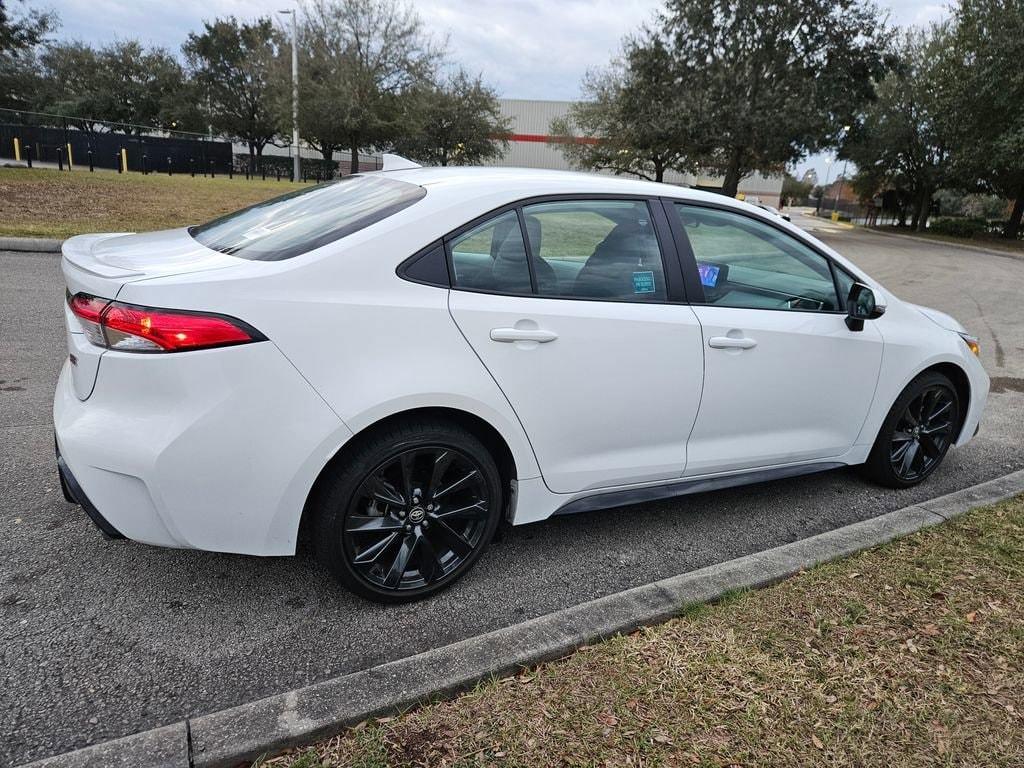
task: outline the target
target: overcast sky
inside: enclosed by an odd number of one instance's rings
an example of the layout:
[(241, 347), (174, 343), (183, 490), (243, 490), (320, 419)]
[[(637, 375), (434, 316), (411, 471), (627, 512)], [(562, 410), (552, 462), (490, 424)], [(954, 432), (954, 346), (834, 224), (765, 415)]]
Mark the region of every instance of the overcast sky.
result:
[[(614, 55), (623, 36), (652, 18), (661, 3), (656, 0), (416, 0), (414, 4), (432, 33), (448, 40), (448, 56), (474, 73), (478, 72), (504, 97), (539, 99), (572, 99), (578, 97), (580, 80), (587, 69), (604, 65)], [(29, 7), (54, 7), (62, 20), (58, 37), (99, 44), (129, 37), (177, 51), (188, 32), (200, 28), (202, 21), (230, 15), (248, 19), (294, 6), (294, 0), (55, 0), (28, 0)], [(946, 15), (946, 3), (927, 0), (880, 0), (880, 4), (899, 25), (925, 24)], [(799, 172), (812, 163), (823, 179), (826, 171), (822, 157), (800, 165)]]

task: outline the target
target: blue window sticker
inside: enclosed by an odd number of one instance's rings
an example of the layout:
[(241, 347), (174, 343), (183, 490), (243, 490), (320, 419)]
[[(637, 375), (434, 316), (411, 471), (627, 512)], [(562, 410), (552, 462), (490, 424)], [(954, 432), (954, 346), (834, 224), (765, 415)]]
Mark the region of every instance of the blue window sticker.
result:
[(702, 285), (706, 287), (716, 287), (720, 272), (720, 267), (715, 265), (698, 262), (698, 269)]
[(655, 283), (655, 279), (653, 271), (636, 271), (632, 273), (634, 292), (636, 294), (654, 293), (656, 290)]

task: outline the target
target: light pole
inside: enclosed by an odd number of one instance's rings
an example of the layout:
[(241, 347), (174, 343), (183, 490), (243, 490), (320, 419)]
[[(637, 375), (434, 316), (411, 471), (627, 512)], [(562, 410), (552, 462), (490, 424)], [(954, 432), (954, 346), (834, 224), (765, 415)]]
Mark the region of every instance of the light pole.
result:
[(300, 170), (299, 134), (298, 121), (298, 100), (299, 96), (298, 75), (297, 28), (297, 13), (295, 9), (278, 11), (282, 14), (291, 15), (292, 25), (292, 133), (293, 159), (293, 181), (297, 182), (301, 179)]

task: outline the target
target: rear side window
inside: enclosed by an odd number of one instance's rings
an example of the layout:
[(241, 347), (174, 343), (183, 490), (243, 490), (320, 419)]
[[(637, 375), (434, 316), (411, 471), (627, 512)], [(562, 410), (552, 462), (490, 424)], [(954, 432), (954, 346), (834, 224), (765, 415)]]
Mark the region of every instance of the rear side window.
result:
[(516, 294), (530, 294), (532, 289), (526, 249), (516, 211), (509, 211), (490, 220), (453, 239), (450, 245), (456, 287), (478, 290)]
[(344, 237), (392, 215), (423, 198), (427, 192), (420, 186), (377, 175), (350, 177), (304, 189), (260, 203), (189, 229), (190, 235), (206, 247), (231, 255), (252, 260), (270, 261), (283, 260), (302, 254)]

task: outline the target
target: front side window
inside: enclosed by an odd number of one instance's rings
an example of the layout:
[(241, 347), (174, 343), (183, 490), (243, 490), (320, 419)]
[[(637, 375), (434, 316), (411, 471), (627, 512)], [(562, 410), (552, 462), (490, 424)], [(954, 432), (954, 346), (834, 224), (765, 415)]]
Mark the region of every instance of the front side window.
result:
[(508, 211), (454, 238), (450, 244), (455, 287), (478, 290), (516, 294), (530, 294), (532, 289), (526, 249), (516, 211)]
[(231, 255), (252, 260), (273, 261), (287, 259), (315, 249), (353, 233), (394, 214), (423, 198), (427, 192), (420, 186), (380, 176), (360, 176), (356, 175), (304, 189), (260, 203), (189, 229), (189, 234), (203, 246)]
[(839, 311), (845, 303), (839, 301), (828, 260), (795, 239), (769, 225), (737, 213), (676, 203), (676, 209), (694, 254), (707, 303), (732, 307), (811, 311)]
[(579, 200), (547, 202), (524, 206), (523, 211), (539, 295), (581, 298), (600, 298), (619, 301), (638, 301), (665, 300), (667, 296), (661, 254), (647, 202), (634, 200)]

